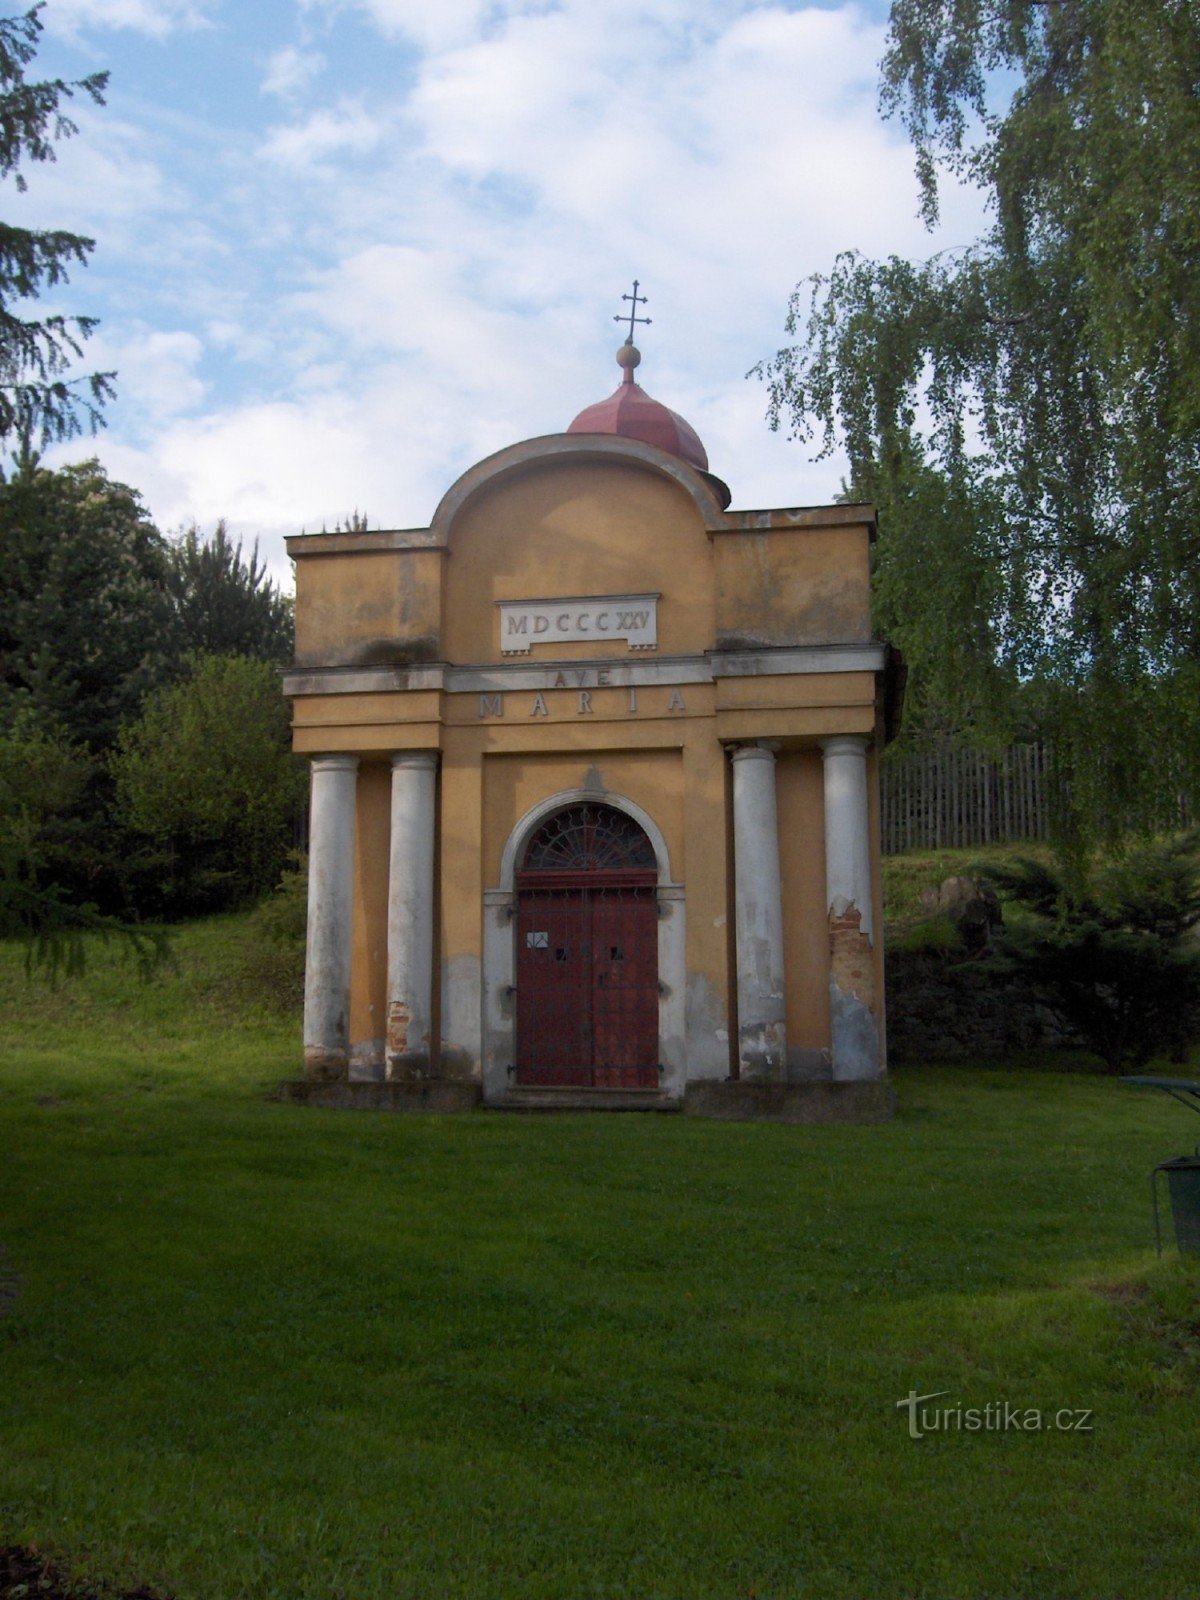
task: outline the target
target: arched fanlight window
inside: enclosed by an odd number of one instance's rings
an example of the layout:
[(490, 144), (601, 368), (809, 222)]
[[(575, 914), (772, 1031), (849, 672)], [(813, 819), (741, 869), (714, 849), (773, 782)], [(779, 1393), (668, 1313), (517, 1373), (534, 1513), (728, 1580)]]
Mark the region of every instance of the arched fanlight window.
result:
[(585, 802), (569, 806), (549, 817), (535, 833), (526, 850), (523, 865), (524, 872), (567, 872), (645, 869), (654, 870), (657, 864), (653, 846), (643, 829), (626, 813), (607, 805)]

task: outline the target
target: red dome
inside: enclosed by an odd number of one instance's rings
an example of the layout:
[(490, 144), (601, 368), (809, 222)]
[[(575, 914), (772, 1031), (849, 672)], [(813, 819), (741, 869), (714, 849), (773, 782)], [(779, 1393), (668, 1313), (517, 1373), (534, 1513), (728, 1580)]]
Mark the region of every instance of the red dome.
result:
[(695, 431), (685, 419), (648, 395), (633, 379), (633, 370), (641, 357), (632, 345), (626, 344), (618, 354), (618, 362), (624, 368), (623, 381), (610, 397), (581, 411), (569, 425), (567, 432), (614, 435), (638, 440), (673, 454), (701, 472), (708, 472), (708, 458), (704, 447)]

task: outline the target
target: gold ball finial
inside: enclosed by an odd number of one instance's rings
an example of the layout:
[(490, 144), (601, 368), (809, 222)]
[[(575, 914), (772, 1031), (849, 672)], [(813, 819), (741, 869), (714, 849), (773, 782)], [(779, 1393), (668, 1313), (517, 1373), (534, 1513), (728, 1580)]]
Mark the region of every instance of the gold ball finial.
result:
[(641, 352), (628, 340), (619, 347), (616, 356), (617, 365), (629, 371), (636, 368), (641, 363)]

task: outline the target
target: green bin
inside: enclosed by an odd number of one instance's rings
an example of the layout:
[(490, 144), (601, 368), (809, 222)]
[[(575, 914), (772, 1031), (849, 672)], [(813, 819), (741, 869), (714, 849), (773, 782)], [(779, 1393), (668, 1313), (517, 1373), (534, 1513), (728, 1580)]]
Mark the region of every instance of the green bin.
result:
[(1180, 1253), (1200, 1253), (1200, 1156), (1180, 1156), (1159, 1164), (1151, 1178), (1154, 1190), (1156, 1239), (1161, 1250), (1157, 1203), (1157, 1173), (1166, 1173), (1169, 1197), (1177, 1247)]

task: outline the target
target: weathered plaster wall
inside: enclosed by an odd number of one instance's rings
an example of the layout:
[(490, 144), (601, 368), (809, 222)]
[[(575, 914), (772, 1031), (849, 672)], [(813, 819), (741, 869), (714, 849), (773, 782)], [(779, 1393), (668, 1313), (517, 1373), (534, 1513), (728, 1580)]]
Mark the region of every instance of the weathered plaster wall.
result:
[(783, 892), (789, 1078), (828, 1077), (830, 1072), (829, 961), (829, 943), (826, 920), (822, 761), (818, 747), (783, 749), (777, 757), (777, 796), (780, 824), (780, 851)]
[(874, 674), (866, 672), (822, 672), (797, 675), (776, 673), (719, 678), (715, 684), (716, 736), (723, 741), (751, 741), (764, 738), (811, 741), (829, 734), (852, 732), (872, 733), (876, 719)]
[(445, 728), (441, 775), (439, 902), (441, 906), (440, 946), (433, 981), (440, 985), (441, 1033), (440, 1071), (449, 1078), (475, 1078), (479, 1076), (482, 1020), (481, 972), (483, 893), (481, 840), (484, 832), (483, 773), (477, 728)]
[[(375, 549), (365, 542), (373, 536), (364, 535), (357, 549), (344, 535), (337, 550), (310, 553), (296, 564), (296, 662), (297, 666), (408, 664), (442, 659), (440, 628), (443, 552), (431, 549)], [(386, 544), (387, 534), (376, 539)]]
[(683, 834), (687, 849), (685, 886), (689, 911), (687, 950), (687, 1027), (689, 1079), (728, 1077), (736, 1038), (733, 971), (731, 959), (732, 921), (731, 911), (732, 857), (726, 846), (729, 830), (728, 760), (724, 749), (717, 743), (711, 722), (693, 721), (688, 724), (683, 752)]
[(830, 527), (760, 528), (718, 533), (714, 538), (717, 648), (738, 649), (785, 645), (864, 641), (871, 637), (869, 581), (869, 525), (862, 521)]
[(683, 828), (683, 765), (680, 747), (639, 751), (595, 750), (583, 757), (555, 752), (490, 753), (484, 759), (484, 874), (488, 885), (499, 885), (502, 851), (515, 825), (527, 812), (547, 795), (578, 789), (601, 795), (606, 792), (627, 798), (652, 815), (665, 837), (675, 879), (683, 882), (687, 869)]
[[(584, 596), (629, 592), (660, 593), (658, 655), (703, 652), (713, 639), (713, 579), (708, 540), (694, 502), (673, 482), (635, 464), (554, 462), (498, 478), (473, 496), (449, 528), (443, 631), (447, 659), (461, 663), (502, 661), (496, 602), (553, 595)], [(621, 641), (597, 641), (555, 647), (563, 659), (625, 657), (630, 654)]]

